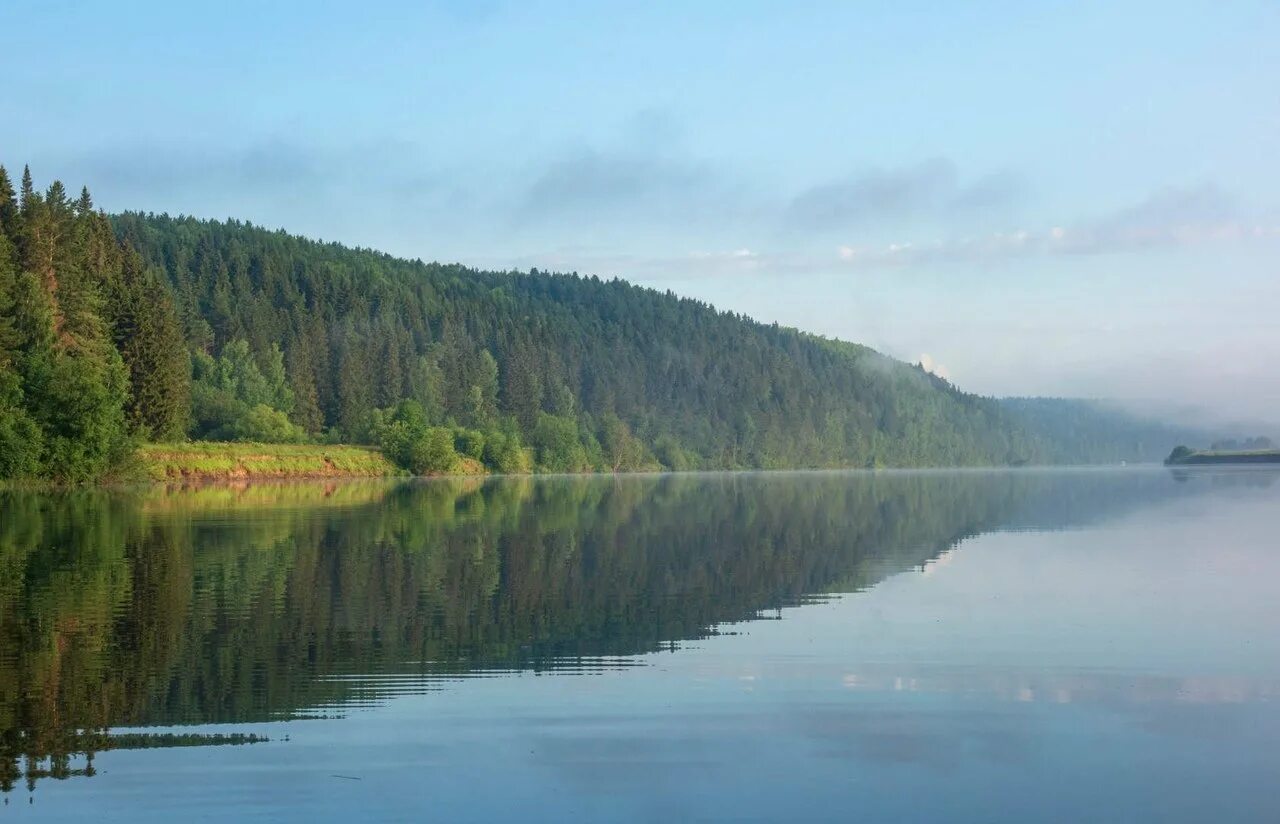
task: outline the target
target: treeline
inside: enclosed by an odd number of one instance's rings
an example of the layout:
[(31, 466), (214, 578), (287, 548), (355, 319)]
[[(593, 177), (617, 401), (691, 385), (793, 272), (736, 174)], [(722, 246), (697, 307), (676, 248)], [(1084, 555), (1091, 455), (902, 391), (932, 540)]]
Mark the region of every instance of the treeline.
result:
[(160, 270), (145, 265), (138, 253), (118, 242), (107, 216), (94, 208), (87, 189), (74, 201), (58, 181), (40, 193), (34, 188), (29, 170), (25, 170), (17, 194), (5, 169), (0, 166), (0, 477), (46, 476), (75, 481), (101, 477), (126, 461), (139, 438), (183, 438), (190, 418), (190, 359), (174, 305)]
[(485, 468), (502, 472), (728, 468), (934, 466), (1137, 459), (1127, 444), (1070, 441), (1005, 404), (962, 392), (944, 380), (861, 347), (747, 319), (694, 300), (593, 276), (477, 271), (457, 265), (429, 264), (297, 237), (244, 224), (131, 213), (110, 217), (94, 210), (87, 191), (73, 202), (58, 182), (38, 193), (25, 171), (20, 193), (0, 180), (0, 476), (41, 475), (76, 480), (100, 476), (121, 464), (139, 440), (339, 441), (380, 445), (398, 463), (419, 473)]

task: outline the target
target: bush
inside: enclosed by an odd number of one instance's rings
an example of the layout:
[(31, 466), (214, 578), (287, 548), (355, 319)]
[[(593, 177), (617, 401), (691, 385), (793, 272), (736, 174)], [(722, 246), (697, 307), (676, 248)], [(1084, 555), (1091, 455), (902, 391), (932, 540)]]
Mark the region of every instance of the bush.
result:
[(479, 431), (462, 428), (456, 428), (454, 432), (454, 446), (458, 453), (472, 458), (478, 461), (483, 461), (486, 438), (485, 434)]
[(533, 461), (529, 450), (522, 448), (519, 437), (514, 433), (493, 432), (486, 439), (483, 460), (486, 466), (495, 471), (505, 474), (521, 474), (531, 471)]
[(410, 445), (409, 464), (407, 468), (415, 474), (426, 474), (447, 472), (453, 469), (458, 461), (458, 455), (454, 448), (453, 432), (443, 427), (430, 427), (415, 437)]
[(587, 453), (579, 439), (578, 424), (573, 418), (539, 413), (532, 435), (532, 441), (536, 452), (539, 468), (551, 472), (577, 472), (589, 469), (590, 465)]
[(291, 422), (286, 414), (265, 404), (257, 404), (246, 412), (234, 425), (235, 440), (263, 443), (286, 444), (304, 443), (307, 439), (306, 433), (302, 428)]

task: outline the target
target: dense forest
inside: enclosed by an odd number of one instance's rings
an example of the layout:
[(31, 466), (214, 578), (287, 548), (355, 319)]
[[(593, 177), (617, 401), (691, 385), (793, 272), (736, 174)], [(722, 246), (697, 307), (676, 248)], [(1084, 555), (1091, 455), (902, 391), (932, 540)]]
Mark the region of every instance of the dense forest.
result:
[(77, 482), (119, 472), (140, 442), (198, 439), (271, 443), (346, 442), (378, 445), (397, 463), (419, 474), (470, 469), (566, 472), (658, 469), (995, 465), (1158, 460), (1186, 435), (1090, 404), (1049, 400), (1006, 402), (965, 393), (941, 378), (863, 347), (749, 319), (696, 301), (615, 280), (538, 272), (486, 272), (312, 241), (244, 223), (133, 213), (110, 216), (95, 209), (87, 189), (75, 200), (58, 181), (38, 192), (25, 169), (18, 192), (0, 167), (0, 477), (44, 476)]

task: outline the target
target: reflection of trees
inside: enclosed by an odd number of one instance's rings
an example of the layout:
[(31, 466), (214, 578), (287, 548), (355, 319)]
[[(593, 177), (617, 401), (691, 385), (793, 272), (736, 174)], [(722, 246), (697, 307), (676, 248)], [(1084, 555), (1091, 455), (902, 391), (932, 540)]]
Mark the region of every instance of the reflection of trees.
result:
[(497, 667), (552, 667), (573, 659), (641, 653), (815, 594), (864, 588), (894, 572), (924, 563), (966, 536), (1008, 524), (1062, 527), (1184, 489), (1163, 475), (1075, 480), (1064, 474), (921, 474), (860, 476), (812, 474), (785, 476), (734, 475), (290, 485), (135, 492), (81, 490), (52, 494), (0, 490), (0, 783), (7, 789), (22, 777), (91, 775), (92, 756), (73, 770), (71, 757), (124, 744), (106, 733), (109, 727), (265, 720), (379, 696), (377, 682), (339, 676), (393, 672), (429, 677)]

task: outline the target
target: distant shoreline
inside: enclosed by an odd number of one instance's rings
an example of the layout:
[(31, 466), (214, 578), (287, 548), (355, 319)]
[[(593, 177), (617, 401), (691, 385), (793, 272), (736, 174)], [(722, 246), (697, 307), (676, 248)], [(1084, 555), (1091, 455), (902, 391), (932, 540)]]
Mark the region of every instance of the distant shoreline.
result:
[(1280, 450), (1228, 451), (1190, 451), (1180, 454), (1176, 450), (1164, 463), (1171, 466), (1280, 464)]

